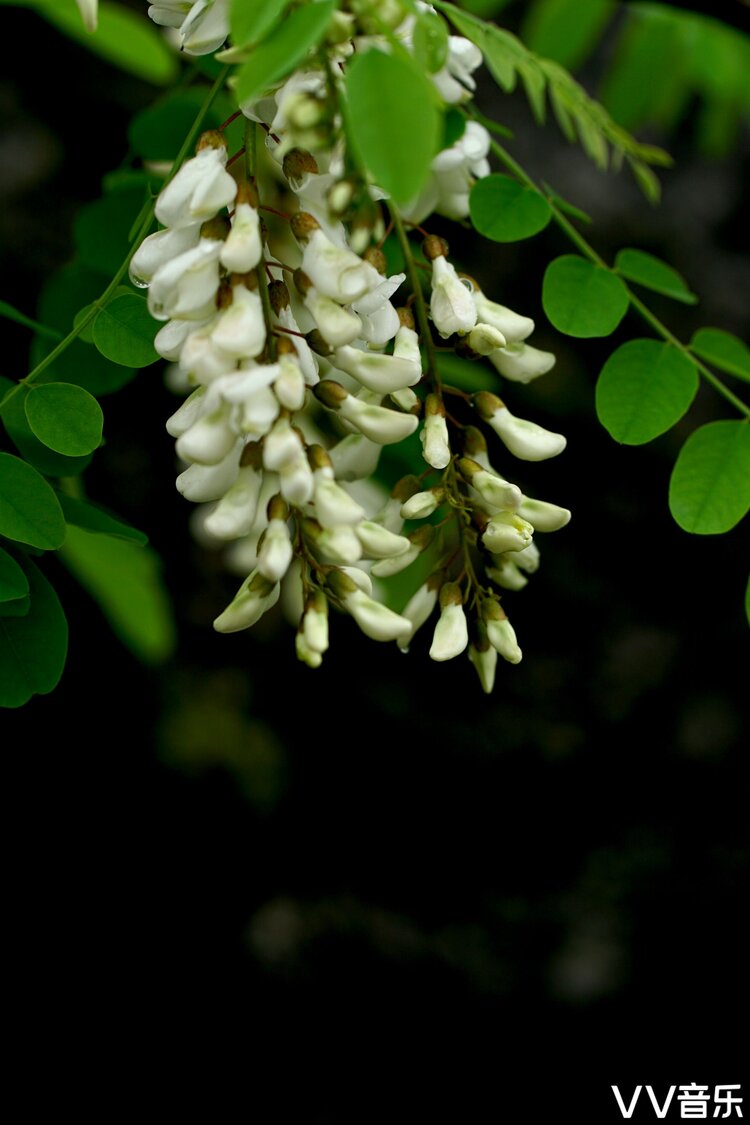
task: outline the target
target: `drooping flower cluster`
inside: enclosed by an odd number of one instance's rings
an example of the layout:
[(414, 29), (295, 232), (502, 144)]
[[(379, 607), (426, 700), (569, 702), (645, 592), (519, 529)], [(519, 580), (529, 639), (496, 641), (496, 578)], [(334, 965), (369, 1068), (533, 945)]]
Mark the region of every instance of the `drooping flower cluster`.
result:
[[(472, 394), (442, 383), (438, 348), (452, 347), (467, 361), (486, 357), (503, 379), (524, 384), (551, 369), (555, 357), (528, 344), (534, 321), (488, 299), (474, 280), (457, 271), (444, 238), (421, 235), (421, 267), (431, 275), (428, 296), (417, 281), (418, 248), (407, 232), (436, 211), (451, 218), (465, 217), (473, 179), (488, 173), (489, 140), (483, 127), (470, 121), (461, 137), (433, 160), (430, 180), (418, 199), (401, 209), (353, 170), (347, 154), (337, 83), (347, 56), (373, 43), (372, 1), (337, 13), (331, 71), (313, 59), (255, 102), (242, 106), (249, 148), (241, 173), (230, 171), (224, 133), (209, 131), (160, 194), (154, 210), (162, 228), (145, 239), (131, 261), (131, 280), (148, 288), (149, 311), (162, 323), (155, 345), (192, 391), (166, 424), (184, 468), (176, 480), (180, 493), (201, 506), (201, 534), (228, 547), (228, 561), (245, 575), (237, 594), (213, 624), (220, 633), (246, 629), (278, 602), (284, 583), (298, 620), (296, 647), (298, 658), (317, 668), (328, 645), (328, 610), (331, 605), (351, 615), (367, 636), (407, 649), (416, 631), (437, 613), (430, 650), (433, 661), (445, 661), (467, 651), (486, 692), (492, 688), (498, 654), (513, 664), (522, 659), (516, 636), (502, 606), (501, 591), (521, 589), (540, 561), (533, 534), (558, 529), (570, 519), (567, 510), (527, 496), (493, 466), (481, 427), (496, 432), (499, 451), (522, 461), (541, 461), (562, 452), (566, 439), (514, 414), (495, 393)], [(156, 21), (178, 29), (186, 51), (214, 51), (226, 38), (227, 4), (168, 0), (149, 9)], [(446, 105), (469, 98), (481, 54), (466, 40), (451, 36), (446, 65), (432, 78)], [(419, 434), (413, 470), (388, 492), (372, 480), (383, 448)], [(414, 592), (398, 613), (387, 605), (389, 577), (412, 567)], [(389, 272), (387, 252), (397, 236), (405, 269)], [(394, 24), (397, 37), (410, 48), (413, 16)]]

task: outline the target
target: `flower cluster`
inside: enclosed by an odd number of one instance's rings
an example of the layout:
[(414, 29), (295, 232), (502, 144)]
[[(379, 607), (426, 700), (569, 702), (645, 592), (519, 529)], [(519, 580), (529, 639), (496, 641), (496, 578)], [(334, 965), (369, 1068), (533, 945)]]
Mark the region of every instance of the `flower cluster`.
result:
[[(354, 48), (366, 51), (387, 14), (397, 38), (410, 49), (413, 23), (394, 0), (368, 0), (336, 13), (327, 66), (316, 55), (275, 88), (241, 109), (247, 122), (245, 162), (230, 169), (223, 132), (209, 132), (158, 196), (155, 212), (162, 228), (145, 239), (131, 261), (131, 279), (148, 290), (149, 311), (162, 323), (155, 345), (191, 393), (166, 424), (184, 468), (176, 483), (184, 497), (201, 505), (201, 534), (228, 547), (229, 564), (242, 570), (245, 580), (213, 626), (222, 633), (248, 628), (283, 597), (296, 620), (298, 658), (317, 668), (328, 646), (328, 607), (348, 613), (367, 636), (407, 649), (416, 631), (436, 613), (429, 656), (443, 662), (466, 651), (486, 692), (492, 688), (498, 655), (515, 664), (522, 655), (501, 601), (502, 591), (521, 589), (540, 561), (533, 534), (562, 528), (571, 513), (551, 503), (532, 499), (493, 465), (483, 431), (495, 431), (498, 453), (523, 461), (541, 461), (562, 452), (566, 439), (514, 414), (495, 393), (472, 394), (443, 384), (438, 350), (454, 349), (467, 361), (486, 357), (503, 379), (524, 384), (551, 369), (555, 357), (528, 344), (534, 321), (488, 299), (474, 280), (458, 271), (444, 239), (422, 232), (419, 247), (407, 234), (435, 211), (452, 219), (467, 216), (469, 191), (476, 177), (487, 174), (488, 137), (482, 126), (470, 121), (461, 137), (433, 160), (430, 180), (418, 198), (401, 209), (355, 171), (348, 156), (338, 99), (345, 60)], [(178, 29), (185, 50), (203, 54), (220, 46), (227, 34), (227, 3), (165, 1), (149, 9), (155, 21)], [(482, 55), (466, 40), (451, 36), (445, 66), (431, 77), (446, 105), (468, 99)], [(387, 490), (374, 480), (383, 447), (401, 443), (418, 433), (413, 471)], [(388, 578), (409, 568), (414, 575), (412, 595), (398, 613), (388, 606)], [(404, 270), (389, 270), (387, 253), (395, 239)], [(430, 277), (428, 294), (417, 278), (419, 265)]]

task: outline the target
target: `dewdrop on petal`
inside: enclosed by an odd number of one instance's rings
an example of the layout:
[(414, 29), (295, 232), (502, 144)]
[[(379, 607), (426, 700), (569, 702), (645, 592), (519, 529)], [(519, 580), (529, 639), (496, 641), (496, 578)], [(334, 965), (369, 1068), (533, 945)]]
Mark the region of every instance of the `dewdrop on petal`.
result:
[(451, 454), (445, 412), (441, 399), (436, 394), (428, 394), (425, 404), (425, 416), (423, 425), (420, 435), (424, 458), (431, 467), (438, 469), (445, 469), (450, 462)]
[(375, 601), (361, 590), (350, 577), (339, 571), (334, 571), (326, 577), (326, 583), (335, 597), (339, 599), (343, 607), (355, 620), (362, 631), (373, 640), (382, 641), (397, 640), (411, 634), (412, 628), (411, 622), (393, 611)]
[(434, 631), (432, 643), (429, 653), (430, 658), (439, 662), (453, 659), (466, 649), (468, 642), (468, 625), (463, 606), (463, 598), (459, 586), (455, 583), (445, 583), (440, 592), (440, 615)]
[(541, 461), (557, 455), (565, 449), (567, 443), (564, 436), (547, 430), (533, 422), (514, 416), (498, 397), (485, 391), (473, 395), (473, 402), (482, 417), (498, 435), (512, 454), (522, 460)]

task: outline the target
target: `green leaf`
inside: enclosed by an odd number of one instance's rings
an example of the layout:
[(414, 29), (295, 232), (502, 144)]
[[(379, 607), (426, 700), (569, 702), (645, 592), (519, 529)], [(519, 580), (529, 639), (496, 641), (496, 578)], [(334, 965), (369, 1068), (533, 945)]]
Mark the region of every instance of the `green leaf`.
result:
[(558, 209), (581, 222), (589, 224), (592, 220), (588, 214), (570, 202), (557, 192), (546, 182), (542, 180), (542, 185), (552, 203), (556, 205)]
[(31, 329), (40, 335), (45, 336), (56, 341), (62, 339), (62, 334), (54, 329), (50, 328), (27, 316), (5, 301), (0, 299), (0, 316), (13, 321), (23, 326)]
[[(45, 284), (41, 292), (38, 314), (41, 320), (65, 334), (69, 332), (76, 316), (81, 309), (100, 297), (109, 282), (107, 275), (88, 269), (76, 262), (64, 267), (52, 275)], [(118, 390), (134, 378), (135, 371), (110, 362), (93, 347), (78, 338), (56, 358), (44, 374), (43, 379), (54, 379), (82, 386), (97, 397)], [(32, 346), (32, 362), (37, 363), (53, 349), (50, 343), (37, 337)]]
[(436, 73), (444, 66), (448, 52), (448, 32), (444, 21), (436, 13), (426, 10), (418, 13), (414, 26), (413, 37), (413, 47), (414, 57), (420, 66), (429, 73)]
[(84, 389), (73, 384), (59, 383), (49, 383), (31, 388), (26, 396), (25, 409), (29, 425), (35, 436), (45, 445), (54, 451), (68, 456), (84, 456), (98, 448), (102, 437), (103, 415), (98, 402)]
[(55, 550), (61, 546), (65, 538), (65, 524), (62, 511), (54, 491), (48, 483), (33, 467), (14, 455), (0, 452), (0, 535), (45, 550)]
[(589, 56), (598, 42), (604, 29), (616, 10), (614, 0), (538, 0), (531, 7), (522, 29), (521, 37), (531, 50), (553, 59), (570, 70), (576, 70)]
[(58, 490), (57, 495), (67, 523), (91, 531), (130, 541), (143, 547), (148, 541), (147, 536), (102, 507), (90, 501), (70, 496)]
[(336, 5), (336, 0), (318, 0), (303, 7), (298, 8), (257, 47), (253, 51), (249, 60), (239, 69), (235, 90), (237, 101), (241, 104), (255, 98), (284, 77), (298, 65), (312, 47), (316, 46), (323, 38)]
[[(91, 455), (80, 457), (66, 457), (52, 451), (35, 437), (28, 423), (25, 412), (25, 401), (31, 389), (23, 387), (6, 402), (1, 411), (2, 423), (8, 435), (25, 460), (31, 463), (41, 473), (48, 476), (75, 476), (84, 470), (91, 461)], [(0, 377), (0, 398), (14, 386), (10, 381)]]
[(509, 242), (521, 240), (532, 236), (546, 227), (550, 220), (552, 213), (548, 203), (539, 192), (523, 185), (507, 175), (492, 174), (477, 180), (470, 193), (470, 213), (473, 226), (484, 236), (496, 242)]
[(161, 560), (151, 548), (103, 535), (94, 534), (69, 526), (67, 540), (59, 555), (73, 574), (99, 605), (117, 636), (141, 660), (150, 664), (163, 663), (174, 651), (176, 636), (170, 601), (161, 577)]
[(603, 367), (596, 388), (596, 407), (598, 418), (616, 441), (632, 445), (645, 443), (665, 432), (681, 418), (690, 406), (697, 391), (699, 382), (697, 369), (683, 353), (672, 345), (649, 339), (639, 339), (626, 342), (612, 354)]
[(470, 392), (475, 392), (481, 390), (497, 391), (499, 382), (498, 376), (481, 362), (468, 360), (458, 356), (452, 352), (439, 352), (437, 356), (437, 367), (442, 378), (448, 384)]
[(147, 366), (159, 359), (153, 342), (159, 327), (149, 313), (146, 299), (134, 294), (126, 294), (116, 298), (100, 312), (93, 324), (93, 340), (96, 347), (107, 359), (124, 366), (139, 368)]
[(750, 382), (750, 348), (741, 340), (732, 334), (723, 330), (714, 328), (704, 328), (696, 331), (689, 346), (694, 353), (724, 371), (739, 378)]
[(681, 528), (695, 534), (721, 534), (733, 528), (745, 515), (750, 507), (750, 426), (741, 421), (718, 421), (702, 426), (690, 436), (681, 450), (672, 473), (669, 490), (669, 505), (673, 516)]
[(441, 136), (441, 121), (434, 89), (429, 79), (405, 58), (372, 49), (355, 57), (348, 67), (346, 76), (348, 132), (351, 143), (360, 159), (380, 186), (399, 203), (405, 203), (417, 196), (427, 179)]
[(614, 331), (627, 311), (629, 300), (627, 290), (621, 279), (607, 269), (598, 266), (577, 255), (566, 255), (555, 259), (548, 267), (544, 276), (542, 299), (545, 312), (554, 327), (569, 335), (582, 338), (606, 336)]
[(615, 267), (622, 276), (649, 289), (687, 304), (695, 304), (698, 300), (697, 296), (690, 291), (687, 284), (678, 272), (655, 256), (639, 250), (626, 248), (618, 252), (615, 261)]
[(99, 4), (97, 31), (92, 34), (85, 30), (75, 0), (35, 0), (34, 6), (52, 23), (67, 35), (107, 61), (145, 81), (158, 86), (169, 86), (177, 77), (179, 70), (178, 57), (155, 26), (140, 13), (130, 11), (121, 5), (102, 0)]
[[(188, 133), (205, 99), (205, 87), (197, 86), (186, 89), (176, 90), (134, 116), (128, 128), (128, 140), (135, 152), (145, 161), (173, 161), (178, 154), (185, 137)], [(235, 108), (230, 98), (219, 95), (204, 118), (203, 130), (216, 129), (229, 117)], [(231, 152), (236, 147), (228, 137)], [(243, 126), (238, 120), (240, 134)], [(112, 184), (111, 178), (105, 184)]]
[(289, 5), (290, 0), (231, 0), (230, 13), (230, 25), (232, 42), (235, 47), (245, 47), (259, 42), (272, 27), (278, 23), (285, 10)]
[(636, 129), (659, 115), (663, 109), (679, 95), (680, 88), (684, 86), (687, 57), (673, 18), (666, 5), (651, 5), (648, 9), (623, 4), (624, 28), (618, 39), (613, 60), (602, 84), (602, 100), (613, 117), (627, 129)]
[(113, 192), (86, 205), (77, 212), (74, 224), (74, 241), (82, 264), (111, 278), (117, 271), (130, 248), (130, 232), (134, 221), (143, 205), (145, 194), (143, 185), (136, 184)]
[(462, 113), (453, 107), (449, 107), (444, 115), (443, 124), (443, 137), (440, 143), (440, 151), (452, 147), (463, 135), (466, 128), (467, 120)]
[[(0, 548), (0, 603), (15, 602), (26, 598), (29, 592), (29, 584), (26, 575), (20, 566), (8, 552)], [(1, 608), (0, 613), (5, 611)]]
[(67, 654), (68, 632), (67, 622), (56, 592), (34, 564), (29, 559), (26, 564), (30, 593), (29, 613), (21, 617), (0, 617), (0, 706), (15, 708), (23, 705), (35, 694), (46, 694), (53, 690), (62, 675)]

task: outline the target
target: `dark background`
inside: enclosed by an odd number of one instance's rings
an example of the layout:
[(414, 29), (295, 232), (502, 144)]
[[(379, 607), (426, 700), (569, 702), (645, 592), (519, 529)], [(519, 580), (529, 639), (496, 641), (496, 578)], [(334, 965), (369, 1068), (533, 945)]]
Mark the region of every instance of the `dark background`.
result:
[[(539, 298), (545, 264), (571, 248), (553, 228), (531, 241), (505, 247), (470, 241), (464, 257), (491, 295), (538, 320), (534, 341), (559, 356), (554, 373), (513, 395), (512, 408), (568, 435), (568, 452), (534, 471), (535, 492), (574, 509), (570, 528), (542, 541), (543, 566), (525, 591), (506, 600), (525, 654), (520, 667), (500, 666), (493, 696), (483, 697), (468, 662), (430, 663), (425, 633), (406, 658), (337, 618), (323, 668), (315, 673), (295, 662), (291, 627), (273, 616), (249, 633), (218, 637), (209, 625), (237, 584), (188, 534), (189, 507), (174, 490), (174, 456), (163, 422), (174, 407), (155, 366), (105, 403), (106, 446), (87, 475), (90, 494), (145, 530), (163, 557), (180, 629), (179, 655), (164, 669), (145, 670), (114, 640), (99, 612), (52, 557), (45, 563), (72, 621), (69, 663), (59, 690), (1, 719), (11, 828), (6, 885), (13, 953), (7, 975), (21, 996), (13, 1026), (52, 1066), (72, 1055), (65, 1082), (92, 1072), (124, 1096), (155, 1074), (161, 1097), (178, 1096), (208, 1077), (219, 1101), (239, 1087), (246, 1113), (280, 1121), (294, 1102), (307, 1122), (553, 1119), (565, 1110), (582, 1121), (620, 1121), (609, 1086), (652, 1083), (661, 1099), (669, 1084), (746, 1080), (747, 972), (747, 626), (742, 609), (747, 572), (746, 528), (725, 537), (690, 537), (673, 524), (666, 503), (670, 467), (682, 442), (699, 422), (731, 416), (717, 396), (702, 391), (688, 419), (646, 448), (617, 447), (594, 419), (595, 375), (617, 341), (647, 333), (631, 315), (614, 341), (573, 341), (557, 335), (545, 321)], [(153, 93), (62, 38), (28, 11), (2, 11), (7, 38), (26, 48), (7, 52), (0, 91), (1, 296), (30, 313), (45, 277), (72, 253), (72, 217), (125, 154), (127, 117)], [(715, 163), (695, 154), (689, 121), (665, 141), (677, 164), (663, 175), (664, 204), (652, 210), (625, 175), (599, 174), (550, 127), (537, 131), (521, 96), (500, 99), (487, 86), (479, 104), (517, 132), (511, 150), (526, 167), (593, 215), (590, 239), (606, 259), (628, 244), (665, 256), (702, 296), (697, 310), (654, 297), (648, 301), (682, 339), (703, 324), (745, 333), (750, 272), (741, 242), (749, 143)], [(5, 321), (2, 375), (26, 371), (28, 335)]]

